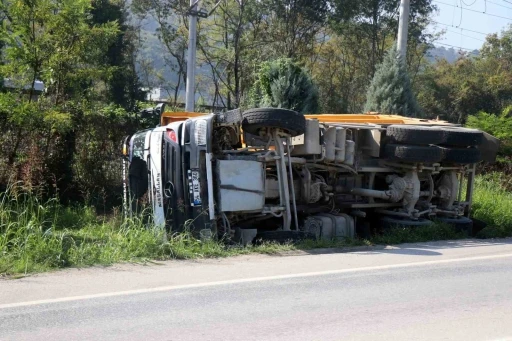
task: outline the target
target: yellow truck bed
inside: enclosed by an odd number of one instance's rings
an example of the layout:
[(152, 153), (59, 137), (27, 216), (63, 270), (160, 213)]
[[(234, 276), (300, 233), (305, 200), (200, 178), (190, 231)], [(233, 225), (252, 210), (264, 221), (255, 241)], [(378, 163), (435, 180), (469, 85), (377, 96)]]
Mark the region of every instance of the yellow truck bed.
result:
[[(376, 124), (381, 125), (400, 124), (423, 125), (454, 125), (446, 121), (422, 119), (406, 117), (397, 115), (387, 115), (376, 113), (368, 113), (366, 114), (321, 114), (305, 115), (306, 118), (311, 119), (318, 119), (320, 122), (331, 123)], [(173, 122), (186, 120), (187, 118), (199, 117), (206, 114), (204, 113), (188, 112), (164, 112), (161, 116), (161, 125), (163, 126)]]

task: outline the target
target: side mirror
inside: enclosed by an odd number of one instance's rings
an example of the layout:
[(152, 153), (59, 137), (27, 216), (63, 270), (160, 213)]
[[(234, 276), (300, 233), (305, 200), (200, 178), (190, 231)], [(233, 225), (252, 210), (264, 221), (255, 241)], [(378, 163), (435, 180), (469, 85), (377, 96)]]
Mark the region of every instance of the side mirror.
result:
[(132, 136), (126, 136), (123, 140), (123, 141), (121, 145), (121, 157), (125, 160), (129, 160), (129, 145), (130, 137)]
[(159, 104), (155, 106), (154, 111), (154, 112), (160, 116), (165, 112), (165, 110), (166, 104), (164, 103), (159, 103)]

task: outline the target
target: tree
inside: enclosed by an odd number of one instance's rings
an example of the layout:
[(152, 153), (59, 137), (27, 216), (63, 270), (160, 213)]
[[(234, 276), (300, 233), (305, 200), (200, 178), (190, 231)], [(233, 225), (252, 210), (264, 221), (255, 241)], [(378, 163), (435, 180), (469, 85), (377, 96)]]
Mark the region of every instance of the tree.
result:
[(486, 75), (480, 70), (479, 62), (471, 58), (463, 57), (458, 60), (454, 63), (449, 63), (445, 60), (440, 60), (435, 64), (426, 66), (424, 70), (418, 77), (416, 88), (418, 96), (417, 98), (423, 109), (425, 116), (429, 118), (434, 118), (438, 117), (451, 122), (462, 124), (465, 122), (468, 115), (475, 114), (481, 110), (489, 112), (495, 112), (500, 109), (494, 105), (495, 102), (494, 97), (486, 88)]
[(238, 107), (252, 79), (253, 68), (259, 61), (258, 51), (263, 45), (261, 32), (262, 28), (261, 20), (263, 7), (260, 3), (241, 0), (221, 2), (214, 13), (207, 19), (200, 21), (198, 45), (200, 53), (198, 57), (200, 64), (208, 67), (210, 72), (206, 76), (214, 87), (210, 90), (213, 99), (212, 106), (223, 106), (229, 109)]
[(508, 106), (512, 105), (512, 30), (509, 28), (502, 32), (500, 37), (496, 34), (489, 35), (480, 51), (480, 55), (476, 57), (469, 54), (463, 55), (454, 63), (450, 63), (445, 60), (440, 60), (433, 64), (426, 66), (418, 77), (415, 87), (417, 89), (418, 99), (427, 117), (437, 117), (457, 123), (464, 124), (468, 116), (477, 114), (478, 112), (497, 113), (503, 112)]
[(309, 75), (297, 64), (290, 59), (285, 58), (270, 62), (265, 62), (261, 65), (257, 80), (251, 92), (248, 105), (252, 107), (273, 107), (290, 109), (305, 114), (317, 113), (318, 109), (318, 92)]
[[(132, 2), (132, 10), (139, 19), (144, 22), (151, 22), (154, 26), (151, 31), (146, 31), (147, 52), (153, 59), (153, 64), (160, 64), (161, 72), (169, 77), (159, 77), (159, 86), (169, 89), (173, 92), (174, 105), (178, 104), (179, 90), (184, 88), (186, 82), (188, 34), (188, 19), (187, 10), (189, 6), (187, 2), (179, 0), (141, 0)], [(147, 58), (143, 58), (145, 65), (147, 68)], [(143, 56), (139, 55), (139, 59)]]
[(262, 52), (270, 58), (275, 58), (284, 57), (298, 60), (305, 57), (312, 52), (316, 43), (317, 35), (325, 25), (329, 14), (330, 1), (324, 0), (261, 0), (261, 9), (264, 14), (261, 17), (263, 32), (269, 43), (262, 46)]
[[(91, 22), (91, 2), (87, 0), (13, 0), (0, 2), (0, 13), (4, 19), (0, 37), (4, 45), (0, 74), (15, 83), (17, 90), (0, 94), (0, 114), (5, 124), (0, 141), (1, 149), (0, 168), (8, 169), (19, 178), (37, 168), (40, 170), (40, 184), (53, 182), (59, 190), (64, 191), (72, 188), (74, 155), (76, 151), (77, 140), (83, 131), (84, 117), (94, 102), (102, 98), (98, 89), (105, 87), (101, 82), (111, 72), (111, 68), (103, 63), (106, 51), (118, 33), (118, 26), (116, 22), (107, 22), (98, 26)], [(34, 95), (36, 80), (41, 80), (45, 85), (45, 93), (36, 100)]]
[(387, 53), (382, 63), (378, 66), (367, 93), (367, 101), (365, 107), (365, 111), (376, 111), (388, 114), (399, 114), (407, 116), (418, 116), (420, 113), (420, 109), (415, 99), (405, 65), (396, 48), (395, 44)]
[(311, 70), (312, 77), (319, 90), (319, 101), (323, 113), (356, 113), (362, 111), (365, 101), (365, 94), (370, 80), (365, 72), (365, 69), (361, 67), (360, 63), (368, 57), (367, 51), (369, 45), (364, 41), (358, 41), (356, 37), (345, 35), (338, 35), (328, 29), (324, 32), (326, 39), (315, 46), (315, 50), (308, 59), (306, 64), (309, 70)]
[[(366, 52), (366, 57), (361, 60), (364, 65), (369, 78), (372, 78), (377, 66), (382, 60), (387, 49), (396, 36), (398, 28), (398, 23), (400, 0), (335, 0), (331, 2), (332, 11), (329, 18), (331, 28), (340, 35), (353, 37), (358, 41), (365, 41), (369, 46)], [(437, 9), (432, 0), (412, 0), (410, 7), (410, 16), (408, 34), (408, 46), (410, 51), (415, 51), (415, 46), (431, 42), (432, 35), (428, 34), (426, 28), (430, 21), (430, 15)], [(414, 55), (408, 53), (407, 64), (411, 65)]]
[(144, 100), (145, 94), (141, 89), (141, 85), (135, 69), (135, 32), (133, 27), (127, 23), (128, 15), (125, 0), (93, 0), (91, 12), (92, 16), (92, 23), (98, 25), (103, 25), (116, 21), (119, 27), (119, 31), (113, 42), (108, 46), (108, 50), (104, 57), (104, 63), (112, 67), (112, 72), (108, 75), (105, 81), (107, 88), (106, 96), (108, 101), (121, 106), (129, 110), (133, 110), (136, 106), (137, 101)]

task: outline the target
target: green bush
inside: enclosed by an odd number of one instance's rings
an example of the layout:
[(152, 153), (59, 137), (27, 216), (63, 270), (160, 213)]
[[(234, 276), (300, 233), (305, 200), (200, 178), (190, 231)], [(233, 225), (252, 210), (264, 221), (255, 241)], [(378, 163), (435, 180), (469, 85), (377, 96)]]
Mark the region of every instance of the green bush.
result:
[(508, 106), (501, 114), (497, 115), (484, 112), (479, 112), (478, 114), (469, 116), (467, 122), (468, 127), (476, 128), (484, 131), (494, 136), (500, 140), (500, 146), (499, 155), (503, 162), (503, 158), (510, 158), (512, 155), (512, 106)]
[(273, 107), (289, 109), (305, 114), (310, 114), (318, 112), (319, 106), (318, 91), (311, 78), (298, 64), (294, 63), (291, 59), (284, 58), (273, 61), (262, 63), (259, 71), (257, 75), (258, 79), (250, 92), (247, 107)]

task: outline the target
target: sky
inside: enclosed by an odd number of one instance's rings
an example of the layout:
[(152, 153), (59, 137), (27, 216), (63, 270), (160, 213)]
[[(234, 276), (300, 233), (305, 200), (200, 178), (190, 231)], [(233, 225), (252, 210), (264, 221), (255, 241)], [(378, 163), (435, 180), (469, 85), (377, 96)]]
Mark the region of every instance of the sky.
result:
[(479, 49), (483, 43), (487, 34), (500, 32), (512, 23), (512, 0), (434, 0), (433, 2), (438, 8), (438, 13), (433, 15), (433, 20), (442, 24), (435, 24), (437, 27), (430, 27), (431, 32), (438, 32), (442, 30), (446, 31), (443, 37), (437, 41), (434, 45), (447, 47), (449, 49), (450, 45), (467, 49)]

